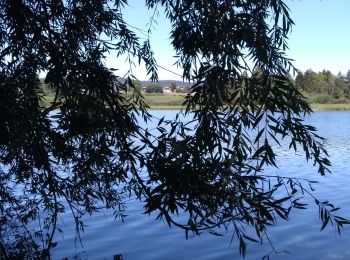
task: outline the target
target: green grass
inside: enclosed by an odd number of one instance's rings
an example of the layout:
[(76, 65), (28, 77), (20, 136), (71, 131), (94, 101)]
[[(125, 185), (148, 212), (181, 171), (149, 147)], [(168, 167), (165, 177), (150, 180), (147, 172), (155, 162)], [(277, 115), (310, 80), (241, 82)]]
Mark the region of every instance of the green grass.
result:
[(342, 103), (332, 104), (322, 104), (316, 103), (312, 104), (311, 102), (311, 107), (313, 110), (314, 111), (350, 111), (350, 103), (346, 103), (340, 104)]
[[(308, 96), (308, 102), (310, 102), (311, 108), (315, 111), (350, 111), (350, 99), (342, 98), (338, 98), (338, 99), (327, 96), (320, 94), (321, 95)], [(184, 101), (184, 95), (168, 94), (144, 94), (145, 98), (148, 105), (153, 109), (171, 109), (175, 110), (181, 108)]]
[(311, 108), (315, 111), (343, 111), (350, 110), (350, 99), (345, 97), (334, 98), (329, 95), (320, 93), (321, 94), (306, 94), (305, 96), (310, 104)]
[(52, 95), (45, 95), (41, 101), (40, 106), (44, 108), (49, 107), (54, 100), (54, 96)]
[(143, 94), (145, 98), (146, 103), (152, 108), (157, 107), (182, 107), (183, 104), (185, 100), (184, 95), (174, 94)]
[(321, 93), (319, 94), (305, 94), (305, 96), (310, 104), (348, 104), (350, 103), (350, 99), (345, 97), (343, 97), (335, 98), (331, 96), (326, 94)]
[[(185, 100), (185, 94), (175, 93), (157, 94), (153, 94), (143, 93), (147, 104), (149, 105), (151, 109), (168, 110), (177, 110), (183, 108), (183, 103)], [(321, 94), (317, 94), (315, 95), (308, 95), (307, 98), (311, 106), (314, 111), (350, 111), (350, 99), (344, 98), (333, 98), (327, 95)], [(50, 102), (52, 102), (54, 98), (53, 96), (45, 96), (45, 100), (43, 102), (44, 107), (48, 106)]]

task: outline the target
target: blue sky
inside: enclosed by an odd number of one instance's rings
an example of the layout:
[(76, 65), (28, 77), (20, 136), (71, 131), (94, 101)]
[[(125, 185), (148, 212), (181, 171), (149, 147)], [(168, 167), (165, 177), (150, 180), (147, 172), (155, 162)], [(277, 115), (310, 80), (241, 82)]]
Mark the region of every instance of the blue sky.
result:
[(296, 67), (303, 71), (311, 68), (316, 71), (320, 71), (324, 69), (329, 69), (334, 75), (339, 72), (346, 73), (350, 68), (350, 0), (295, 0), (288, 2), (295, 25), (292, 32), (289, 37), (289, 56), (295, 60)]
[[(295, 23), (295, 25), (289, 37), (289, 50), (287, 53), (289, 57), (295, 60), (294, 65), (302, 71), (309, 69), (316, 71), (320, 71), (324, 69), (329, 69), (333, 74), (346, 73), (350, 68), (350, 0), (287, 0), (286, 3), (290, 8), (291, 16)], [(159, 14), (156, 18), (157, 22), (152, 30), (151, 41), (158, 64), (171, 70), (181, 74), (181, 70), (174, 66), (175, 60), (174, 55), (169, 38), (170, 24), (165, 17), (162, 9), (159, 9)], [(131, 25), (141, 28), (147, 28), (145, 26), (154, 12), (146, 9), (144, 4), (145, 0), (129, 0), (129, 5), (124, 12), (126, 21)], [(108, 66), (121, 68), (120, 74), (125, 73), (129, 69), (125, 65), (125, 58), (117, 58), (110, 56), (107, 61)], [(159, 79), (180, 79), (182, 78), (159, 68)], [(141, 66), (133, 68), (133, 72), (138, 78), (143, 80), (148, 78)], [(147, 37), (143, 31), (138, 34), (142, 38)]]

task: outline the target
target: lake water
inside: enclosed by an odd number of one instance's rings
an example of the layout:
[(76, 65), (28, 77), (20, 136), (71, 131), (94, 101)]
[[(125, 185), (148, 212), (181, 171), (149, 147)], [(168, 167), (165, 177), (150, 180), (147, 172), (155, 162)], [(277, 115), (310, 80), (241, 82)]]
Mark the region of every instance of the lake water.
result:
[[(143, 259), (244, 259), (239, 256), (236, 240), (231, 241), (233, 232), (228, 230), (225, 236), (217, 237), (206, 233), (185, 239), (184, 232), (176, 228), (169, 229), (167, 225), (161, 221), (157, 221), (151, 216), (142, 214), (142, 205), (138, 201), (130, 200), (128, 204), (127, 212), (128, 216), (125, 222), (115, 221), (112, 215), (108, 212), (96, 214), (84, 221), (88, 226), (82, 236), (83, 248), (76, 239), (73, 222), (68, 212), (61, 220), (64, 233), (57, 236), (59, 243), (53, 254), (53, 259), (72, 258), (77, 255), (79, 259), (113, 259), (113, 255), (122, 254), (124, 260)], [(338, 214), (350, 219), (350, 112), (316, 112), (306, 119), (306, 122), (316, 126), (319, 131), (320, 135), (327, 138), (327, 147), (332, 163), (332, 174), (322, 177), (317, 174), (317, 169), (306, 163), (303, 157), (286, 150), (281, 151), (278, 158), (279, 170), (290, 176), (306, 177), (320, 182), (315, 185), (316, 190), (314, 195), (322, 200), (328, 200), (332, 203), (342, 208)], [(311, 203), (307, 210), (294, 210), (289, 221), (280, 221), (278, 225), (270, 229), (270, 237), (276, 250), (281, 252), (286, 250), (290, 253), (270, 254), (271, 259), (350, 259), (350, 226), (344, 228), (340, 237), (330, 226), (320, 233), (321, 222), (318, 216), (318, 209), (310, 198), (305, 200)], [(266, 243), (262, 245), (250, 243), (247, 248), (247, 254), (245, 259), (260, 259), (271, 252), (271, 247)], [(158, 117), (165, 115), (170, 119), (176, 111), (151, 111)]]

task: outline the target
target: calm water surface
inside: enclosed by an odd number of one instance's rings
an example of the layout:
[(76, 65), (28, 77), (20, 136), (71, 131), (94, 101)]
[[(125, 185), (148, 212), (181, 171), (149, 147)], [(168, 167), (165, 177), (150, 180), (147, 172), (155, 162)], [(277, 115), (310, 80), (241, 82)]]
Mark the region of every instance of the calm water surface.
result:
[[(53, 259), (72, 258), (76, 255), (81, 259), (113, 259), (113, 255), (122, 254), (124, 260), (143, 259), (240, 259), (237, 244), (234, 239), (231, 244), (232, 232), (227, 230), (225, 237), (217, 237), (207, 234), (190, 238), (185, 241), (184, 232), (175, 228), (170, 229), (163, 221), (156, 221), (150, 216), (142, 214), (142, 206), (139, 202), (131, 200), (128, 204), (127, 214), (129, 215), (124, 223), (115, 220), (109, 212), (94, 215), (86, 220), (87, 227), (82, 237), (83, 248), (76, 239), (73, 222), (68, 212), (61, 220), (64, 233), (57, 236), (60, 241), (53, 254)], [(318, 128), (320, 135), (327, 137), (327, 146), (332, 164), (332, 174), (321, 178), (317, 173), (317, 169), (306, 163), (302, 156), (282, 149), (278, 159), (280, 168), (274, 172), (279, 171), (291, 176), (306, 177), (320, 182), (316, 187), (314, 195), (323, 200), (327, 200), (342, 208), (339, 214), (350, 219), (350, 112), (316, 112), (305, 120)], [(311, 206), (308, 210), (295, 210), (288, 222), (280, 221), (278, 226), (271, 228), (270, 237), (277, 251), (286, 251), (290, 252), (270, 255), (271, 259), (350, 259), (350, 226), (344, 228), (340, 237), (331, 227), (327, 227), (324, 231), (320, 232), (321, 223), (318, 216), (318, 210), (311, 199), (307, 199)], [(272, 251), (271, 247), (266, 243), (262, 245), (248, 244), (246, 259), (258, 259)], [(153, 111), (152, 113), (159, 117), (166, 115), (169, 119), (177, 112), (173, 111)]]

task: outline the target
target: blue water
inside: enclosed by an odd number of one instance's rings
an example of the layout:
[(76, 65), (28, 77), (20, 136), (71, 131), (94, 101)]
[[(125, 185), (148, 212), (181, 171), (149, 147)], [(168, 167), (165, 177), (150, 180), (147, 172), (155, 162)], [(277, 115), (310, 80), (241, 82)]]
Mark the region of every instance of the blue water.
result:
[[(170, 228), (161, 221), (155, 221), (154, 217), (142, 214), (142, 204), (132, 199), (127, 203), (127, 217), (124, 223), (114, 219), (110, 212), (99, 213), (85, 219), (86, 228), (82, 236), (82, 246), (76, 236), (72, 219), (68, 212), (60, 219), (60, 224), (64, 232), (58, 235), (59, 244), (53, 252), (53, 259), (72, 258), (76, 256), (81, 259), (113, 259), (113, 255), (122, 254), (124, 260), (141, 259), (240, 259), (236, 239), (231, 240), (233, 232), (229, 230), (221, 238), (206, 233), (185, 239), (184, 232), (176, 228)], [(318, 181), (314, 195), (322, 200), (327, 200), (342, 208), (339, 214), (350, 219), (350, 112), (316, 112), (306, 119), (306, 122), (316, 126), (320, 134), (327, 138), (327, 147), (332, 164), (331, 170), (332, 174), (322, 177), (317, 174), (317, 169), (306, 163), (301, 154), (295, 154), (287, 150), (280, 151), (278, 161), (280, 167), (277, 171), (290, 176), (306, 177)], [(310, 203), (310, 207), (306, 210), (294, 210), (289, 221), (280, 221), (277, 226), (270, 228), (270, 238), (277, 251), (287, 251), (290, 253), (270, 254), (271, 259), (350, 259), (350, 226), (343, 229), (340, 237), (330, 226), (320, 233), (321, 223), (318, 216), (318, 209), (311, 199), (306, 198), (305, 201)], [(264, 245), (248, 243), (246, 259), (259, 259), (272, 251), (270, 245), (265, 241)], [(153, 111), (152, 113), (158, 117), (165, 115), (170, 119), (176, 111)]]

